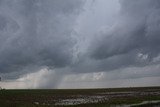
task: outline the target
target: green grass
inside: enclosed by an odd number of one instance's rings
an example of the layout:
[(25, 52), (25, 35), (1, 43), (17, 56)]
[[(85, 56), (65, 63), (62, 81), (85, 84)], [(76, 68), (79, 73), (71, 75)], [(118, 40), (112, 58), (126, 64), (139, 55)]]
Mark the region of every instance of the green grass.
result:
[[(77, 98), (74, 96), (79, 95), (84, 95), (89, 96), (96, 95), (100, 93), (111, 92), (131, 92), (129, 91), (138, 92), (160, 92), (160, 87), (140, 87), (138, 88), (116, 88), (98, 89), (32, 89), (14, 90), (0, 90), (0, 107), (108, 107), (111, 105), (117, 105), (130, 104), (139, 103), (143, 101), (156, 100), (160, 100), (160, 96), (156, 95), (152, 95), (136, 96), (118, 97), (110, 98), (110, 100), (105, 100), (97, 103), (85, 104), (76, 105), (68, 106), (55, 106), (55, 101), (53, 100), (58, 100), (70, 98)], [(35, 102), (40, 102), (40, 104), (36, 105)], [(50, 104), (51, 105), (46, 105), (46, 104)], [(45, 105), (42, 104), (45, 103)]]

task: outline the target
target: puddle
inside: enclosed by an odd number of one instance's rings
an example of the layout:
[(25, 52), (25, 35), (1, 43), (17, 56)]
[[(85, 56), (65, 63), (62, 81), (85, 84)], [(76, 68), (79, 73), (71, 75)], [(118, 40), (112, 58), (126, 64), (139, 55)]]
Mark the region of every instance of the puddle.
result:
[[(135, 107), (148, 104), (154, 104), (160, 103), (160, 100), (156, 100), (154, 101), (144, 101), (140, 103), (136, 104), (131, 104), (130, 106), (132, 107), (137, 106)], [(153, 105), (153, 107), (156, 107), (156, 104), (155, 106)], [(159, 106), (160, 106), (160, 105), (159, 104)]]
[(34, 104), (39, 105), (39, 102), (34, 102)]
[[(144, 92), (138, 91), (140, 92), (131, 91), (127, 91), (129, 92), (108, 92), (100, 93), (96, 93), (93, 95), (73, 95), (67, 98), (63, 98), (57, 99), (50, 103), (47, 103), (48, 104), (49, 104), (53, 103), (52, 104), (61, 106), (76, 105), (82, 104), (95, 103), (106, 102), (113, 98), (117, 99), (123, 97), (121, 98), (126, 97), (142, 96), (155, 95), (157, 96), (160, 95), (160, 92)], [(143, 106), (149, 104), (157, 105), (156, 104), (156, 103), (160, 103), (160, 100), (153, 100), (151, 101), (144, 101), (140, 103), (136, 104), (132, 104), (128, 105), (127, 104), (115, 105), (111, 105), (111, 107), (135, 107), (133, 106), (137, 107), (142, 105)], [(37, 102), (34, 104), (38, 105)], [(157, 106), (151, 106), (154, 107), (159, 107)], [(47, 104), (45, 102), (44, 106), (45, 105)]]
[(82, 96), (84, 97), (73, 99), (66, 99), (56, 102), (55, 105), (75, 105), (82, 104), (93, 103), (97, 103), (105, 100), (105, 101), (109, 99), (105, 97), (107, 96), (85, 96), (87, 97)]
[[(75, 105), (82, 104), (93, 103), (97, 103), (104, 100), (103, 97), (101, 100), (97, 99), (87, 98), (79, 98), (75, 99), (65, 99), (60, 101), (54, 104), (57, 105)], [(112, 105), (109, 107), (136, 107), (148, 104), (153, 104), (153, 106), (152, 107), (160, 107), (156, 105), (154, 106), (154, 104), (160, 103), (160, 100), (156, 100), (154, 101), (144, 101), (140, 103), (136, 104), (132, 104), (128, 105), (124, 104), (120, 105)], [(99, 98), (99, 97), (100, 96), (96, 97)]]
[[(160, 103), (160, 100), (154, 100), (156, 101), (152, 100), (154, 101), (144, 101), (140, 103), (127, 105), (123, 104), (125, 105), (113, 105), (109, 107), (139, 107), (144, 106), (148, 104), (153, 104), (149, 107), (160, 107), (160, 105), (153, 105), (159, 103)], [(147, 105), (147, 107), (148, 107), (148, 106)]]

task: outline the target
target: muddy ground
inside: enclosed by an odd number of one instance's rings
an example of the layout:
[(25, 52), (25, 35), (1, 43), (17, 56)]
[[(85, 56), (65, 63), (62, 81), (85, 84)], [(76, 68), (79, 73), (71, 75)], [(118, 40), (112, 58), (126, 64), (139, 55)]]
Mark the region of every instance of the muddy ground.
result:
[(83, 106), (90, 107), (88, 106), (95, 107), (93, 106), (100, 107), (105, 107), (110, 106), (117, 105), (117, 107), (120, 105), (130, 105), (138, 103), (142, 103), (144, 101), (159, 101), (160, 99), (160, 87), (137, 87), (135, 88), (118, 88), (98, 89), (75, 89), (77, 90), (69, 89), (64, 90), (66, 89), (59, 90), (51, 89), (47, 90), (43, 89), (31, 90), (33, 89), (23, 90), (0, 90), (0, 107), (53, 107), (70, 106), (74, 106), (81, 107), (79, 106), (85, 107)]

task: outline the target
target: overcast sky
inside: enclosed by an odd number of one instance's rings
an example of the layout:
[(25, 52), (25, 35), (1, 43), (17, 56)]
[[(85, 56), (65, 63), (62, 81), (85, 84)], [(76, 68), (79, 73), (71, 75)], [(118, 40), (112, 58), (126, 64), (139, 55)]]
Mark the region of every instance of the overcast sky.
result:
[(2, 79), (0, 86), (4, 88), (81, 88), (97, 88), (120, 87), (149, 86), (160, 86), (160, 7), (160, 0), (0, 0), (0, 75)]

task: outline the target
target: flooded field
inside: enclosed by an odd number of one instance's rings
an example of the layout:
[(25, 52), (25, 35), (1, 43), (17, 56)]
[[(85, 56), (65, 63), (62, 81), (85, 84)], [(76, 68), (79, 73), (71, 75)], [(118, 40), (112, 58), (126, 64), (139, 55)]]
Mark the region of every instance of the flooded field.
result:
[[(0, 105), (4, 105), (1, 107), (22, 107), (20, 106), (27, 107), (60, 107), (64, 106), (83, 107), (140, 107), (156, 107), (160, 106), (160, 87), (143, 87), (141, 88), (120, 88), (100, 89), (90, 89), (64, 90), (0, 90)], [(149, 105), (151, 106), (146, 106)]]
[[(132, 91), (134, 92), (114, 92), (98, 93), (94, 93), (97, 95), (82, 95), (72, 96), (72, 98), (64, 99), (57, 101), (56, 101), (55, 105), (76, 105), (80, 104), (95, 103), (100, 103), (105, 102), (109, 101), (108, 102), (113, 99), (123, 98), (128, 97), (126, 98), (131, 98), (139, 96), (139, 97), (148, 96), (160, 96), (160, 92), (138, 92)], [(132, 106), (140, 105), (150, 103), (160, 102), (160, 101), (156, 102), (158, 101), (145, 101), (139, 104), (135, 104), (135, 105), (133, 104)]]

